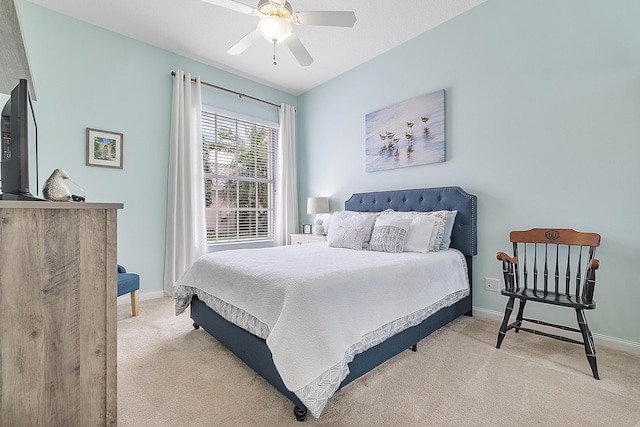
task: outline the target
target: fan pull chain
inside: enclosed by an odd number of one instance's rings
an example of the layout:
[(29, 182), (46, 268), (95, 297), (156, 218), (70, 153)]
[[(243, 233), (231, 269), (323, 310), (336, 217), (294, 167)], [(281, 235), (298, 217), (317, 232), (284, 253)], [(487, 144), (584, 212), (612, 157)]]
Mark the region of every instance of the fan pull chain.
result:
[(273, 43), (273, 65), (277, 65), (276, 58), (276, 41), (274, 38)]

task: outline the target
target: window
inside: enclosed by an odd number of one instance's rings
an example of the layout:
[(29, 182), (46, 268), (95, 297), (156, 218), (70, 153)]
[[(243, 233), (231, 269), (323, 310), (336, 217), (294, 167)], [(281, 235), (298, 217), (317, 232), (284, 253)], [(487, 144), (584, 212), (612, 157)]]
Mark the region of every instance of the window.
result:
[(224, 243), (274, 239), (275, 178), (278, 125), (251, 119), (243, 119), (232, 117), (233, 113), (223, 113), (203, 106), (202, 117), (203, 155), (207, 233), (207, 243)]

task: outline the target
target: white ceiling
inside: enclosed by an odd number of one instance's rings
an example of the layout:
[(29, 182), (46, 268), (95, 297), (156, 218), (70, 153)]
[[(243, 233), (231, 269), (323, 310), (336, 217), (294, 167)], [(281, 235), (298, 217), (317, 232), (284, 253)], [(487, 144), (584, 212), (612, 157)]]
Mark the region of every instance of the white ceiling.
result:
[[(310, 66), (301, 67), (284, 43), (276, 46), (277, 65), (272, 64), (273, 46), (262, 38), (240, 55), (232, 56), (226, 53), (227, 49), (257, 25), (257, 18), (197, 0), (30, 0), (31, 2), (75, 18), (218, 68), (293, 94), (298, 95), (349, 70), (486, 1), (480, 0), (289, 0), (294, 11), (354, 10), (357, 20), (353, 28), (314, 26), (294, 26), (294, 31), (314, 59)], [(258, 0), (237, 0), (253, 7), (257, 6)]]

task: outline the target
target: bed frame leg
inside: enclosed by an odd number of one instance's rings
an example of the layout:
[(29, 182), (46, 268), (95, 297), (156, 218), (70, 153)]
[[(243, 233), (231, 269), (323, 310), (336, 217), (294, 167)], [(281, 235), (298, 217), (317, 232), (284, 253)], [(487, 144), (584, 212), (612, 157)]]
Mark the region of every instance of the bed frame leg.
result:
[(411, 351), (416, 352), (417, 352), (417, 343), (413, 345), (410, 348)]
[(297, 421), (301, 422), (305, 420), (308, 411), (307, 408), (304, 408), (304, 409), (297, 406), (295, 406), (294, 411), (293, 411)]
[(200, 327), (200, 325), (195, 322), (193, 324), (194, 329), (198, 330)]

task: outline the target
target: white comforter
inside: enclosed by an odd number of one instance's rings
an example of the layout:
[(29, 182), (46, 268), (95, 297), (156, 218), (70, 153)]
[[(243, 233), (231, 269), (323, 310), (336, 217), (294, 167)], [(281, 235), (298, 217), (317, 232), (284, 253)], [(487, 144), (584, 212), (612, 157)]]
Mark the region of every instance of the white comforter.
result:
[(264, 326), (264, 334), (275, 365), (286, 387), (294, 392), (317, 418), (326, 402), (349, 372), (346, 365), (357, 354), (398, 332), (418, 323), (441, 307), (449, 305), (468, 294), (468, 283), (464, 258), (457, 250), (428, 253), (388, 253), (332, 248), (325, 244), (305, 244), (262, 249), (233, 250), (208, 254), (196, 261), (178, 281), (175, 288), (176, 314), (183, 312), (193, 295), (205, 293), (215, 296), (219, 303), (241, 308), (241, 317), (253, 317)]

